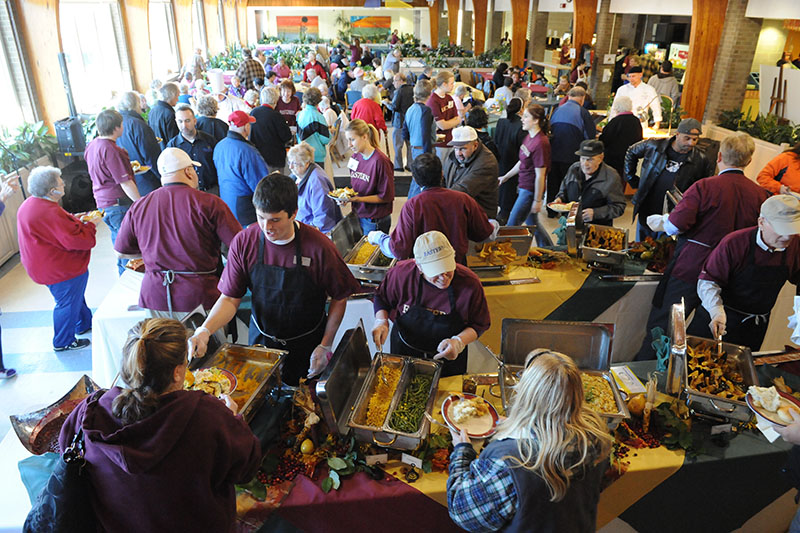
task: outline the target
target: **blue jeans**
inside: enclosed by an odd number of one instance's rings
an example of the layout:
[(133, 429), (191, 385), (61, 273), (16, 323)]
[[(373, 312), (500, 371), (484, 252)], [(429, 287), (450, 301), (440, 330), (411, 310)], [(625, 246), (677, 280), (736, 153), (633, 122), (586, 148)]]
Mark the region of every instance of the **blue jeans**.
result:
[(524, 225), (529, 226), (535, 226), (534, 234), (537, 246), (544, 246), (551, 245), (551, 241), (549, 237), (543, 229), (539, 221), (539, 213), (531, 213), (531, 207), (535, 196), (534, 192), (520, 188), (518, 191), (518, 195), (508, 219), (507, 226), (514, 226)]
[(71, 279), (48, 286), (49, 289), (55, 300), (55, 307), (53, 313), (54, 334), (53, 345), (57, 348), (66, 347), (76, 340), (75, 334), (91, 328), (92, 315), (85, 301), (84, 295), (89, 275), (87, 271)]
[[(103, 219), (106, 224), (111, 230), (111, 235), (112, 245), (114, 245), (116, 240), (117, 234), (120, 228), (125, 215), (130, 206), (112, 206), (104, 208), (104, 215)], [(124, 271), (127, 260), (125, 259), (118, 259), (117, 263), (120, 276)]]
[[(399, 126), (394, 127), (393, 134), (393, 142), (395, 153), (394, 167), (398, 169), (402, 169), (406, 166), (409, 166), (412, 159), (411, 154), (410, 143), (404, 140), (402, 134), (402, 124)], [(406, 146), (407, 159), (408, 165), (404, 165), (403, 152), (403, 146)]]
[(391, 215), (386, 216), (374, 222), (372, 220), (365, 218), (359, 218), (359, 221), (363, 235), (368, 235), (369, 231), (379, 230), (388, 234), (391, 226)]
[(421, 188), (412, 177), (408, 192), (408, 194), (407, 198), (410, 199), (419, 194), (422, 190)]

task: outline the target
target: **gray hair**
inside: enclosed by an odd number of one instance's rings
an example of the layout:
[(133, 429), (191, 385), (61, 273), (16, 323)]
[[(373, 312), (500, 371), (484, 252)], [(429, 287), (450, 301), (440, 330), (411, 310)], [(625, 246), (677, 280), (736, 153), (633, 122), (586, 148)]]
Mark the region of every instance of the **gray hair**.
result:
[(414, 87), (413, 95), (416, 102), (425, 102), (429, 98), (432, 91), (432, 85), (429, 80), (422, 79), (417, 81)]
[(312, 106), (317, 106), (321, 100), (322, 96), (321, 91), (313, 87), (307, 90), (303, 95), (303, 103)]
[(142, 113), (140, 95), (133, 91), (128, 91), (121, 94), (116, 107), (119, 112), (125, 111), (130, 111)]
[(258, 105), (259, 99), (259, 94), (255, 90), (250, 89), (245, 92), (243, 99), (251, 105), (254, 106)]
[(454, 94), (458, 96), (462, 96), (468, 94), (469, 91), (466, 85), (457, 85), (454, 91)]
[(317, 77), (317, 73), (315, 69), (311, 68), (306, 70), (306, 75), (312, 80)]
[(566, 95), (570, 98), (579, 98), (584, 97), (586, 96), (586, 92), (583, 88), (579, 86), (575, 86), (570, 89)]
[(371, 84), (366, 84), (362, 89), (362, 97), (367, 98), (375, 101), (378, 97), (378, 91), (376, 86)]
[(292, 147), (288, 152), (286, 160), (291, 160), (304, 165), (314, 162), (314, 148), (304, 141)]
[(61, 175), (61, 170), (51, 166), (44, 166), (33, 169), (30, 173), (28, 179), (28, 190), (31, 195), (38, 198), (46, 198), (52, 189), (58, 186), (58, 179)]
[(159, 89), (160, 99), (166, 102), (170, 101), (179, 96), (179, 87), (174, 83), (170, 82), (165, 84)]
[(613, 110), (616, 114), (628, 112), (632, 112), (632, 101), (630, 97), (622, 95), (618, 95), (614, 100), (612, 106)]
[(213, 95), (207, 95), (200, 98), (197, 104), (197, 111), (201, 116), (212, 117), (216, 117), (219, 107), (218, 101)]
[(277, 88), (273, 87), (266, 87), (260, 92), (261, 103), (274, 107), (280, 97), (280, 93)]

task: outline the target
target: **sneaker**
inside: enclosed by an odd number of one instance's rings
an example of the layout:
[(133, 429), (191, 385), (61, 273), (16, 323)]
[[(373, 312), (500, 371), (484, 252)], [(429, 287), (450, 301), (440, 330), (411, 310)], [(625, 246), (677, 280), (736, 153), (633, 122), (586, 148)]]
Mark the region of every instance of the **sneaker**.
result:
[(0, 370), (0, 379), (6, 379), (13, 378), (17, 374), (16, 370), (12, 369), (4, 369)]
[(54, 351), (58, 352), (62, 351), (71, 350), (76, 350), (84, 348), (90, 345), (90, 339), (77, 339), (68, 345), (63, 347), (55, 347)]

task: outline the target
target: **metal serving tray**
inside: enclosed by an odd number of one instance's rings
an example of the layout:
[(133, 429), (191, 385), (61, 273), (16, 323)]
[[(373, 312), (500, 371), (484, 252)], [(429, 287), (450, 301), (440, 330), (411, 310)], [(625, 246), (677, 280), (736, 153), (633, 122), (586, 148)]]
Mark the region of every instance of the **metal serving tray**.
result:
[[(629, 239), (629, 233), (628, 229), (615, 228), (611, 226), (593, 224), (589, 224), (586, 228), (581, 239), (581, 255), (584, 260), (607, 264), (616, 265), (622, 264), (626, 257)], [(607, 229), (612, 229), (616, 231), (620, 231), (624, 233), (623, 242), (623, 249), (620, 251), (614, 251), (598, 248), (587, 247), (585, 244), (589, 228), (593, 226), (599, 231)]]
[[(493, 241), (487, 241), (493, 243), (499, 243), (510, 242), (518, 258), (511, 262), (512, 265), (523, 264), (527, 261), (528, 254), (533, 240), (533, 232), (531, 227), (525, 226), (506, 226), (499, 229), (497, 238)], [(466, 258), (467, 266), (472, 269), (477, 271), (486, 270), (501, 270), (507, 265), (493, 265), (478, 257), (478, 253), (482, 250), (485, 243), (477, 243), (470, 240)]]
[[(390, 401), (390, 406), (394, 403), (396, 398), (402, 391), (402, 372), (405, 366), (405, 358), (401, 356), (377, 353), (373, 359), (367, 375), (354, 405), (348, 417), (347, 425), (353, 429), (357, 440), (364, 442), (371, 442), (384, 447), (392, 444), (396, 441), (384, 431), (385, 419), (378, 425), (368, 425), (366, 419), (369, 400), (376, 388), (378, 379), (377, 372), (382, 366), (401, 369), (401, 375), (395, 390)], [(389, 415), (389, 410), (387, 410), (386, 419)]]
[(363, 235), (343, 259), (356, 279), (372, 282), (378, 282), (382, 281), (386, 274), (389, 267), (380, 267), (371, 265), (377, 258), (380, 251), (379, 247), (370, 254), (364, 263), (356, 264), (351, 264), (349, 261), (353, 259), (364, 244), (368, 244), (367, 237)]
[(423, 416), (416, 432), (408, 433), (394, 429), (391, 425), (391, 417), (397, 407), (402, 400), (403, 395), (414, 377), (421, 374), (432, 376), (432, 380), (428, 395), (425, 411), (428, 415), (432, 415), (438, 388), (438, 383), (441, 372), (441, 365), (432, 361), (416, 358), (406, 358), (406, 366), (399, 385), (400, 394), (396, 395), (390, 407), (384, 426), (386, 433), (393, 434), (394, 442), (390, 447), (401, 449), (412, 450), (417, 448), (430, 431), (430, 423), (428, 418)]
[(215, 367), (224, 369), (234, 374), (237, 380), (237, 388), (231, 393), (231, 397), (239, 407), (239, 412), (247, 421), (251, 419), (266, 397), (267, 393), (280, 387), (281, 383), (281, 372), (282, 364), (288, 352), (281, 350), (270, 349), (259, 345), (249, 346), (229, 343), (225, 343), (211, 355), (194, 361), (191, 366), (192, 370), (203, 368)]
[(334, 244), (342, 257), (346, 256), (363, 235), (358, 217), (352, 211), (334, 226), (329, 235)]
[(363, 323), (360, 321), (357, 327), (345, 332), (328, 365), (316, 384), (316, 395), (322, 411), (324, 420), (332, 432), (335, 427), (341, 435), (347, 435), (350, 431), (347, 420), (368, 373), (371, 363), (370, 355)]

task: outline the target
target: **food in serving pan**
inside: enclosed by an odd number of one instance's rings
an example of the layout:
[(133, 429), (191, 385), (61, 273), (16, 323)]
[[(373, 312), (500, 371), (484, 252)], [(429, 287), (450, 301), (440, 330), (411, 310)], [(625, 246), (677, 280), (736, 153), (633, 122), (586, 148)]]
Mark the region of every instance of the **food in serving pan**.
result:
[(477, 254), (478, 258), (491, 265), (506, 265), (516, 260), (518, 256), (510, 241), (496, 241), (483, 244)]
[(612, 228), (605, 228), (599, 231), (595, 225), (589, 225), (584, 241), (584, 247), (595, 248), (613, 251), (622, 251), (624, 244), (624, 231)]
[(611, 386), (607, 380), (601, 376), (589, 374), (582, 372), (581, 376), (584, 392), (585, 400), (588, 406), (593, 410), (602, 414), (608, 414), (617, 413), (618, 409), (616, 404)]
[(80, 215), (79, 218), (82, 222), (87, 222), (93, 219), (98, 218), (102, 218), (104, 215), (104, 210), (99, 209), (97, 210), (91, 211)]
[(478, 418), (489, 414), (489, 409), (485, 400), (479, 397), (463, 398), (456, 401), (452, 408), (452, 420), (457, 424), (462, 424), (472, 418)]
[(695, 347), (687, 346), (687, 357), (688, 383), (689, 387), (700, 392), (738, 401), (744, 401), (745, 395), (744, 380), (734, 363), (727, 361), (727, 355), (724, 351), (721, 357), (716, 355), (716, 346), (709, 343), (702, 343)]
[(387, 267), (392, 263), (392, 258), (388, 257), (381, 252), (379, 252), (376, 258), (371, 265), (378, 267)]
[(365, 241), (354, 256), (348, 261), (349, 264), (356, 265), (362, 265), (366, 263), (371, 255), (378, 247), (369, 243), (370, 242)]
[(388, 412), (391, 400), (399, 382), (401, 375), (402, 369), (383, 365), (377, 370), (374, 382), (375, 386), (374, 390), (369, 400), (366, 415), (366, 425), (373, 427), (378, 427), (382, 426)]
[(142, 259), (131, 259), (126, 263), (125, 268), (138, 272), (145, 272), (146, 267)]
[(224, 394), (230, 393), (233, 389), (232, 383), (228, 375), (218, 368), (204, 368), (191, 372), (187, 371), (184, 382), (184, 388), (188, 390), (199, 390), (218, 397)]
[(393, 412), (390, 421), (390, 425), (393, 429), (407, 433), (414, 433), (419, 429), (421, 420), (424, 415), (430, 392), (432, 381), (432, 376), (422, 375), (418, 375), (413, 378), (404, 391), (402, 399)]
[[(747, 392), (750, 396), (753, 407), (758, 408), (757, 412), (768, 419), (776, 417), (782, 422), (786, 424), (792, 423), (796, 418), (800, 418), (800, 409), (798, 406), (787, 399), (782, 398), (774, 386), (768, 387), (764, 387), (750, 386)], [(763, 412), (759, 409), (762, 409), (768, 412)], [(791, 413), (794, 413), (794, 418)]]
[(131, 165), (132, 169), (134, 172), (138, 172), (140, 170), (141, 166), (141, 165), (137, 160), (133, 160), (132, 162), (131, 160)]
[(350, 187), (344, 187), (342, 188), (338, 188), (331, 191), (330, 196), (337, 198), (344, 199), (348, 199), (357, 196), (357, 192)]

